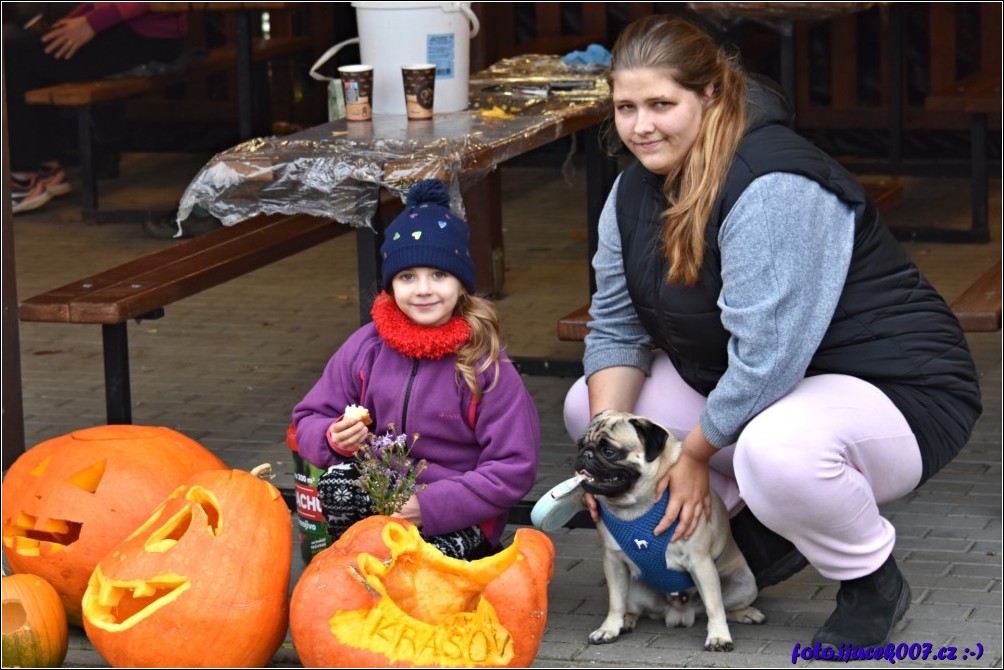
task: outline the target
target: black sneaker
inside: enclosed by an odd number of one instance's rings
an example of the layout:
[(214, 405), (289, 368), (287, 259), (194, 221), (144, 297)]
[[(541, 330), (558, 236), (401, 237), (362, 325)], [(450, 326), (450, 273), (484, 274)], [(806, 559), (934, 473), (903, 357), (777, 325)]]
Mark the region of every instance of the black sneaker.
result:
[(730, 520), (732, 534), (756, 579), (757, 588), (761, 590), (785, 580), (800, 571), (808, 565), (808, 561), (795, 547), (791, 542), (763, 525), (748, 508), (744, 509)]
[(819, 643), (821, 649), (830, 649), (837, 654), (843, 649), (854, 647), (879, 646), (886, 643), (895, 625), (903, 616), (911, 604), (911, 592), (907, 583), (891, 554), (883, 565), (871, 574), (857, 579), (842, 581), (837, 596), (837, 605), (835, 610), (815, 635), (812, 641), (813, 648)]

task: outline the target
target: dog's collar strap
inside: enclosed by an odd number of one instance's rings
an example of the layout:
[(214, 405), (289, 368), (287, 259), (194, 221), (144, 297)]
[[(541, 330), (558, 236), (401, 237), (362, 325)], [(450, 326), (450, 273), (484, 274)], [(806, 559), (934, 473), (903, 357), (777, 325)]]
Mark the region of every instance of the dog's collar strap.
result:
[(693, 587), (694, 583), (689, 573), (683, 571), (669, 570), (666, 566), (666, 554), (669, 543), (678, 522), (676, 519), (667, 531), (658, 536), (654, 536), (654, 530), (662, 517), (669, 499), (668, 488), (660, 500), (649, 509), (643, 516), (628, 522), (618, 519), (603, 505), (599, 505), (600, 514), (604, 524), (628, 558), (640, 569), (637, 579), (660, 592), (669, 593), (679, 592)]

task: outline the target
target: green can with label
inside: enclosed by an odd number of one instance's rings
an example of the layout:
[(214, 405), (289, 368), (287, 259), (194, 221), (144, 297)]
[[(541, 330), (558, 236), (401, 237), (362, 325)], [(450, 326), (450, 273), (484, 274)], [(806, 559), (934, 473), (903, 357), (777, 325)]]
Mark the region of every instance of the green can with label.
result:
[(299, 455), (295, 435), (295, 427), (291, 424), (287, 432), (287, 444), (292, 452), (294, 467), (294, 489), (298, 522), (301, 554), (304, 564), (308, 564), (315, 555), (332, 544), (321, 508), (317, 487), (318, 481), (325, 471), (311, 464)]

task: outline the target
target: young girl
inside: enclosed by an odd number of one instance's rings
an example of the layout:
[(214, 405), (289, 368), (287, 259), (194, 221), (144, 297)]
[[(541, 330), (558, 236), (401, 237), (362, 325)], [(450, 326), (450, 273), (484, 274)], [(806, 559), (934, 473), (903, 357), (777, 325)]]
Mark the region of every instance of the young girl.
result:
[(449, 210), (449, 193), (439, 180), (425, 180), (410, 190), (405, 210), (387, 228), (381, 249), (384, 290), (375, 300), (371, 313), (374, 320), (353, 333), (332, 357), (319, 380), (292, 412), (300, 455), (317, 466), (329, 468), (318, 484), (318, 493), (331, 536), (336, 540), (351, 524), (373, 514), (372, 500), (356, 483), (359, 474), (352, 461), (371, 429), (357, 418), (343, 416), (346, 406), (357, 404), (370, 410), (373, 433), (382, 433), (391, 423), (399, 434), (420, 436), (411, 450), (412, 460), (424, 459), (428, 465), (418, 478), (419, 488), (397, 515), (419, 526), (425, 539), (451, 557), (473, 560), (496, 552), (510, 510), (535, 484), (540, 442), (539, 418), (532, 399), (500, 344), (499, 320), (491, 303), (474, 295), (475, 270), (468, 248), (468, 224)]

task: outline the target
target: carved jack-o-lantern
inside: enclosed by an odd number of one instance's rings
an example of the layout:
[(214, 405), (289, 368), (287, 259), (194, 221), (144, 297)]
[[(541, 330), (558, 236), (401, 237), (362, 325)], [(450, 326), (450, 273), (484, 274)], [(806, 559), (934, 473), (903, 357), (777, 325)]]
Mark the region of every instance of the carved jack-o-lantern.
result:
[(333, 545), (315, 556), (296, 585), (291, 601), (290, 626), (300, 661), (307, 667), (529, 667), (542, 640), (547, 614), (547, 586), (553, 573), (554, 547), (547, 535), (531, 528), (518, 529), (512, 545), (497, 554), (474, 562), (448, 558), (422, 539), (416, 527), (400, 519), (376, 516), (357, 523)]
[(80, 624), (80, 601), (90, 575), (99, 560), (141, 524), (164, 498), (196, 472), (227, 467), (217, 456), (195, 441), (169, 428), (128, 425), (107, 425), (81, 430), (37, 444), (19, 457), (11, 467), (2, 486), (2, 528), (4, 552), (13, 572), (39, 574), (59, 592), (71, 623)]
[(284, 641), (288, 626), (288, 591), (292, 553), (290, 512), (278, 489), (248, 472), (215, 470), (198, 473), (166, 500), (141, 527), (98, 563), (83, 598), (84, 629), (96, 649), (113, 667), (263, 667)]

